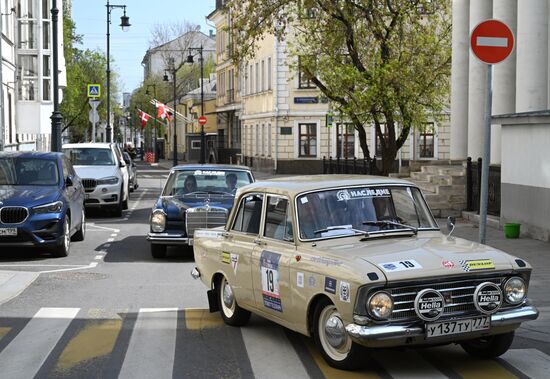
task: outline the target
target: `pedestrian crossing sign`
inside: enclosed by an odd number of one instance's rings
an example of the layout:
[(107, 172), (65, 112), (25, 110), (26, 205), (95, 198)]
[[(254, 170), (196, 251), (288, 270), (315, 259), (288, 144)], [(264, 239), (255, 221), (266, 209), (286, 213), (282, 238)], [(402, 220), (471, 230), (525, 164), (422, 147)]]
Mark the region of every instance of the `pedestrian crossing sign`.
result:
[(101, 88), (100, 84), (88, 84), (87, 87), (87, 96), (91, 98), (101, 97), (100, 96), (101, 92)]

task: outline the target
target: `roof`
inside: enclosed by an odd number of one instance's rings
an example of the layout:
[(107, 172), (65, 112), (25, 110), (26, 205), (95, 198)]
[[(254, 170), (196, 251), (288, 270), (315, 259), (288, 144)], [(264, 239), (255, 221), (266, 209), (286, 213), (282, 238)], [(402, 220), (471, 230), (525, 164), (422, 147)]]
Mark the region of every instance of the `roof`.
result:
[(285, 193), (293, 196), (303, 192), (340, 187), (366, 186), (383, 185), (416, 185), (408, 181), (400, 179), (379, 176), (359, 175), (341, 175), (336, 174), (332, 175), (319, 175), (297, 176), (277, 178), (264, 181), (259, 181), (242, 188), (247, 191), (252, 189), (262, 191), (272, 191), (278, 193)]
[(184, 165), (173, 166), (172, 170), (241, 170), (250, 171), (250, 168), (246, 166), (233, 165), (213, 164), (186, 164)]
[(69, 144), (63, 144), (62, 148), (110, 148), (112, 144), (113, 143), (73, 143)]
[(0, 158), (29, 158), (48, 159), (52, 159), (57, 158), (63, 155), (63, 153), (57, 152), (48, 152), (26, 151), (4, 151), (0, 153)]

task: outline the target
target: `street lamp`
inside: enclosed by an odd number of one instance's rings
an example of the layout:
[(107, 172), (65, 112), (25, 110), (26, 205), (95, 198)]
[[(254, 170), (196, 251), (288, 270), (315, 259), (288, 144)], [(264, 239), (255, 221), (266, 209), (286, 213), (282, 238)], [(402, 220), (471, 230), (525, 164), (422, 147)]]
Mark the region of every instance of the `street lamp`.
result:
[[(155, 125), (154, 129), (153, 138), (154, 139), (153, 146), (153, 154), (155, 163), (158, 163), (157, 146), (157, 126), (159, 125)], [(149, 88), (152, 87), (153, 89), (153, 97), (156, 101), (156, 84), (147, 84), (145, 94), (147, 95), (151, 94), (149, 92)], [(153, 109), (153, 113), (154, 115), (154, 111)]]
[[(173, 109), (174, 109), (173, 120), (173, 164), (175, 167), (178, 163), (177, 152), (177, 97), (176, 88), (177, 80), (176, 76), (177, 70), (174, 58), (169, 58), (169, 67), (172, 71), (173, 89), (173, 100), (174, 104)], [(165, 74), (163, 80), (168, 82), (168, 76), (169, 75)]]
[[(203, 62), (203, 45), (197, 48), (192, 47), (187, 50), (189, 50), (189, 54), (187, 58), (186, 62), (192, 64), (194, 63), (193, 54), (192, 56), (191, 51), (198, 51), (199, 55), (200, 65), (200, 79), (201, 101), (201, 116), (204, 116), (204, 99), (203, 76), (203, 69), (204, 71)], [(205, 157), (206, 153), (204, 124), (201, 123), (201, 150), (199, 163), (204, 164), (206, 160)]]
[(123, 16), (121, 16), (121, 22), (120, 26), (123, 31), (127, 31), (131, 25), (129, 22), (129, 18), (126, 14), (126, 5), (113, 5), (109, 4), (109, 0), (107, 0), (106, 8), (107, 10), (107, 68), (106, 72), (107, 76), (107, 80), (106, 84), (107, 90), (107, 114), (106, 137), (106, 141), (111, 143), (111, 126), (110, 103), (110, 35), (111, 13), (113, 9), (119, 8), (123, 9)]

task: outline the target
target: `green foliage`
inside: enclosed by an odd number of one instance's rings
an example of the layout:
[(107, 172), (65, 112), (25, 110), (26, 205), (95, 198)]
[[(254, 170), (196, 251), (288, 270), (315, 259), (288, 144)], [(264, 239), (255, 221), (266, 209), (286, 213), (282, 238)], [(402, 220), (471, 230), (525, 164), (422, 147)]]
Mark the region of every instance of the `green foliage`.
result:
[[(437, 118), (448, 103), (451, 51), (450, 1), (416, 0), (250, 0), (244, 1), (230, 0), (228, 6), (233, 17), (234, 61), (238, 64), (252, 58), (266, 32), (286, 39), (290, 66), (296, 68), (297, 57), (301, 57), (301, 69), (331, 101), (331, 106), (354, 124), (358, 131), (361, 148), (369, 160), (371, 156), (366, 140), (365, 125), (374, 125), (382, 149), (383, 173), (388, 173), (398, 151), (407, 139), (411, 129)], [(385, 124), (387, 133), (381, 132)]]

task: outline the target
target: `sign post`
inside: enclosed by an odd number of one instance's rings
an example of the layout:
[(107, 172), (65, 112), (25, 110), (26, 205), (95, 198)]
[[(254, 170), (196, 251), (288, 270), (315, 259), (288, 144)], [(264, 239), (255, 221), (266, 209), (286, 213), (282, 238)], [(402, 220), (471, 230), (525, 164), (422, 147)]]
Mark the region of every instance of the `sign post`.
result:
[(99, 121), (99, 114), (97, 110), (98, 107), (100, 103), (100, 101), (95, 99), (90, 99), (89, 102), (91, 109), (89, 112), (89, 120), (92, 124), (92, 142), (96, 142), (96, 125)]
[(471, 33), (471, 50), (478, 59), (487, 64), (487, 97), (485, 107), (484, 154), (483, 152), (480, 204), (479, 242), (484, 244), (486, 240), (487, 207), (488, 203), (488, 188), (491, 134), (492, 100), (492, 65), (501, 62), (509, 56), (514, 47), (514, 37), (512, 32), (508, 26), (502, 22), (497, 20), (487, 20), (477, 25)]

